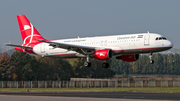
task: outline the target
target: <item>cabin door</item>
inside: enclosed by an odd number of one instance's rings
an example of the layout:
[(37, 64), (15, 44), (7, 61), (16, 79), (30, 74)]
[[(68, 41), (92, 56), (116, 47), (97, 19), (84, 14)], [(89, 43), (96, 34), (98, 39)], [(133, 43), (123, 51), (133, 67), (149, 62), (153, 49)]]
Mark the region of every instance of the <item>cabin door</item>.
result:
[(150, 35), (148, 34), (146, 35), (144, 35), (144, 45), (149, 45), (149, 39)]

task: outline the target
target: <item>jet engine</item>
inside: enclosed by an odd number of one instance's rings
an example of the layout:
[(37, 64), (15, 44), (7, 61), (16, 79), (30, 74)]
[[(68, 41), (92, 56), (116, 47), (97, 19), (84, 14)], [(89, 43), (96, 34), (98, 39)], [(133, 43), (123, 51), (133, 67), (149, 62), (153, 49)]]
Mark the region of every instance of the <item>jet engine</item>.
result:
[(139, 58), (139, 54), (131, 54), (127, 55), (124, 55), (116, 57), (116, 59), (121, 59), (122, 61), (131, 62), (137, 61)]
[(100, 50), (96, 50), (94, 53), (94, 58), (100, 60), (107, 60), (113, 57), (113, 53), (111, 49), (102, 49)]

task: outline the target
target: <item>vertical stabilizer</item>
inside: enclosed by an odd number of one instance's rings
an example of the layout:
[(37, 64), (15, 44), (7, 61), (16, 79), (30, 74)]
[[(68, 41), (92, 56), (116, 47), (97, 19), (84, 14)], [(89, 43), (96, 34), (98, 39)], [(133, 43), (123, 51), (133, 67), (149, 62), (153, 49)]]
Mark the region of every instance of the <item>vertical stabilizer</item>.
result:
[(26, 17), (25, 15), (17, 15), (17, 18), (21, 34), (23, 42), (23, 44), (28, 46), (28, 44), (33, 43), (39, 42), (37, 41), (39, 40), (47, 40), (43, 38), (35, 28)]

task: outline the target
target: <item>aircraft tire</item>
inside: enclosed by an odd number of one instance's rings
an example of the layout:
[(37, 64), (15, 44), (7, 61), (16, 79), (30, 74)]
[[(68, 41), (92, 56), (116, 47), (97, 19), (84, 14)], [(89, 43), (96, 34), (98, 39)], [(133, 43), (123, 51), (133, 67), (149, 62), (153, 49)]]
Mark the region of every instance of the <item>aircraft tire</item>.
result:
[(152, 60), (151, 59), (150, 64), (153, 64), (154, 62), (154, 60)]
[(84, 66), (89, 67), (91, 66), (91, 62), (84, 62)]

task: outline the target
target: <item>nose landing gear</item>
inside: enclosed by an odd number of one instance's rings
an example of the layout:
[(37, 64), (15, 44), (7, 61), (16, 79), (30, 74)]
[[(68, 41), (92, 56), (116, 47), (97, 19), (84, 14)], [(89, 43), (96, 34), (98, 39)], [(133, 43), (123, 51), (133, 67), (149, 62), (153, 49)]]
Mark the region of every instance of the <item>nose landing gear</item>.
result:
[(152, 58), (152, 53), (149, 54), (150, 64), (153, 64), (154, 62), (154, 60)]

